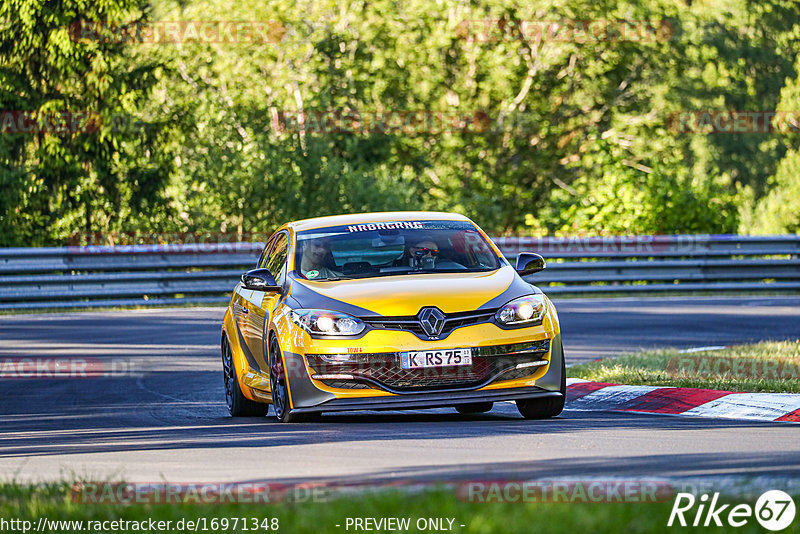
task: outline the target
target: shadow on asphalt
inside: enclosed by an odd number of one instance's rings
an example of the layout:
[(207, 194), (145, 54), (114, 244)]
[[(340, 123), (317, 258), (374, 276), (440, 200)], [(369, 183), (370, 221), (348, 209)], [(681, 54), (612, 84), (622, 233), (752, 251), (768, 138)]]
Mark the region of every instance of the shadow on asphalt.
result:
[[(368, 483), (375, 484), (396, 483), (406, 480), (410, 482), (453, 483), (472, 481), (531, 480), (545, 480), (559, 478), (581, 480), (602, 477), (612, 480), (646, 480), (650, 478), (693, 478), (717, 481), (724, 476), (778, 478), (797, 477), (800, 472), (800, 464), (795, 454), (788, 452), (782, 455), (741, 453), (721, 455), (713, 453), (692, 454), (684, 453), (632, 456), (603, 456), (558, 458), (545, 461), (500, 462), (394, 467), (390, 470), (373, 472), (368, 477), (332, 478), (327, 482), (341, 484)], [(274, 479), (283, 483), (326, 482), (317, 478)]]
[[(383, 440), (445, 440), (527, 434), (537, 434), (543, 438), (560, 434), (574, 434), (578, 440), (582, 433), (651, 429), (682, 431), (721, 429), (785, 428), (786, 424), (604, 412), (565, 411), (560, 417), (548, 420), (530, 421), (522, 419), (512, 403), (499, 403), (487, 414), (463, 415), (449, 409), (379, 412), (350, 412), (324, 415), (319, 423), (279, 424), (273, 416), (231, 419), (221, 401), (222, 389), (217, 372), (194, 372), (181, 375), (192, 388), (182, 389), (180, 399), (156, 391), (168, 391), (158, 381), (175, 379), (170, 372), (151, 380), (153, 389), (142, 390), (128, 380), (110, 379), (49, 381), (47, 390), (42, 389), (42, 381), (16, 381), (12, 403), (3, 402), (0, 411), (0, 458), (130, 451), (204, 449), (239, 447), (263, 448)], [(127, 398), (125, 394), (138, 389), (139, 398)]]

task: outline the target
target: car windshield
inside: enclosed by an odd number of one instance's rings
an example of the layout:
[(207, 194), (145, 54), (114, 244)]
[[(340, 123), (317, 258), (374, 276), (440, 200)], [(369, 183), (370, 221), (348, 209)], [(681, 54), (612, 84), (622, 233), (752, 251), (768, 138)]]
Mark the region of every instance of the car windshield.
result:
[(333, 280), (437, 272), (478, 272), (495, 270), (500, 267), (500, 260), (481, 233), (468, 221), (393, 221), (339, 226), (310, 230), (298, 233), (295, 270), (301, 277), (311, 280)]

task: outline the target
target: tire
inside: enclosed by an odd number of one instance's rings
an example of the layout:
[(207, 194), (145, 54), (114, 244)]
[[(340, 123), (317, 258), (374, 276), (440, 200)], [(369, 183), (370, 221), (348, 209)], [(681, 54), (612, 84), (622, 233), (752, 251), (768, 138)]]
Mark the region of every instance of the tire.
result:
[(566, 376), (565, 361), (562, 348), (561, 377), (560, 392), (562, 397), (558, 398), (528, 399), (520, 399), (516, 400), (517, 407), (521, 415), (526, 419), (544, 419), (556, 417), (563, 411), (566, 397)]
[(487, 412), (491, 410), (493, 406), (493, 402), (480, 402), (476, 403), (473, 403), (458, 405), (455, 407), (458, 413), (463, 414), (472, 414), (483, 413)]
[(268, 413), (269, 405), (255, 402), (245, 397), (242, 392), (237, 378), (231, 350), (227, 336), (223, 336), (222, 345), (222, 353), (223, 375), (227, 408), (231, 416), (236, 417), (264, 416)]
[(276, 336), (271, 335), (269, 345), (270, 371), (270, 380), (273, 402), (274, 413), (279, 422), (288, 423), (308, 421), (312, 421), (320, 416), (318, 414), (311, 414), (303, 415), (290, 413), (290, 403), (288, 389), (284, 369), (284, 363), (281, 350)]

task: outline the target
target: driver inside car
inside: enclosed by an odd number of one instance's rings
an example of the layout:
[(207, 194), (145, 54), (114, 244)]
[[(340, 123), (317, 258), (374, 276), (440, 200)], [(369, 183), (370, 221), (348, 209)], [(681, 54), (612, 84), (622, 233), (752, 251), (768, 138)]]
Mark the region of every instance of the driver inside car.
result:
[(450, 269), (466, 269), (463, 265), (454, 261), (447, 259), (447, 255), (443, 255), (437, 242), (428, 236), (425, 236), (407, 248), (406, 252), (402, 260), (402, 265), (411, 267), (417, 270)]
[(303, 246), (300, 270), (301, 274), (310, 280), (319, 279), (326, 279), (340, 277), (343, 274), (329, 268), (324, 265), (326, 258), (331, 254), (331, 247), (330, 240), (321, 238), (314, 238), (302, 242)]
[(439, 253), (439, 249), (437, 244), (432, 239), (424, 238), (424, 239), (409, 247), (408, 251), (409, 255), (409, 266), (421, 269), (431, 269), (435, 268), (436, 259)]

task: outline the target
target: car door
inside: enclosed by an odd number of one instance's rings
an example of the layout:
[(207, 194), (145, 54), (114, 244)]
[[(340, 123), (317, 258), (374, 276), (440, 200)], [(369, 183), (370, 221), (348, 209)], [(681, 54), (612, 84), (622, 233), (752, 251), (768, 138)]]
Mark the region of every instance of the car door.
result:
[[(281, 295), (279, 292), (251, 291), (247, 301), (246, 325), (244, 329), (245, 340), (250, 350), (262, 371), (267, 372), (269, 365), (265, 360), (264, 339), (266, 325), (268, 324), (270, 315)], [(262, 256), (258, 268), (268, 268), (275, 278), (278, 285), (283, 285), (286, 275), (285, 271), (287, 258), (288, 238), (286, 232), (281, 232), (273, 238), (268, 252)]]
[[(265, 370), (263, 358), (257, 359), (250, 349), (250, 344), (247, 340), (254, 335), (250, 331), (252, 330), (254, 322), (249, 319), (251, 305), (251, 301), (254, 291), (244, 288), (240, 282), (236, 287), (234, 291), (233, 306), (233, 316), (240, 340), (240, 344), (244, 350), (244, 355), (247, 360), (250, 367), (256, 370)], [(265, 263), (271, 249), (274, 245), (276, 239), (273, 237), (267, 242), (255, 267), (261, 266)]]

